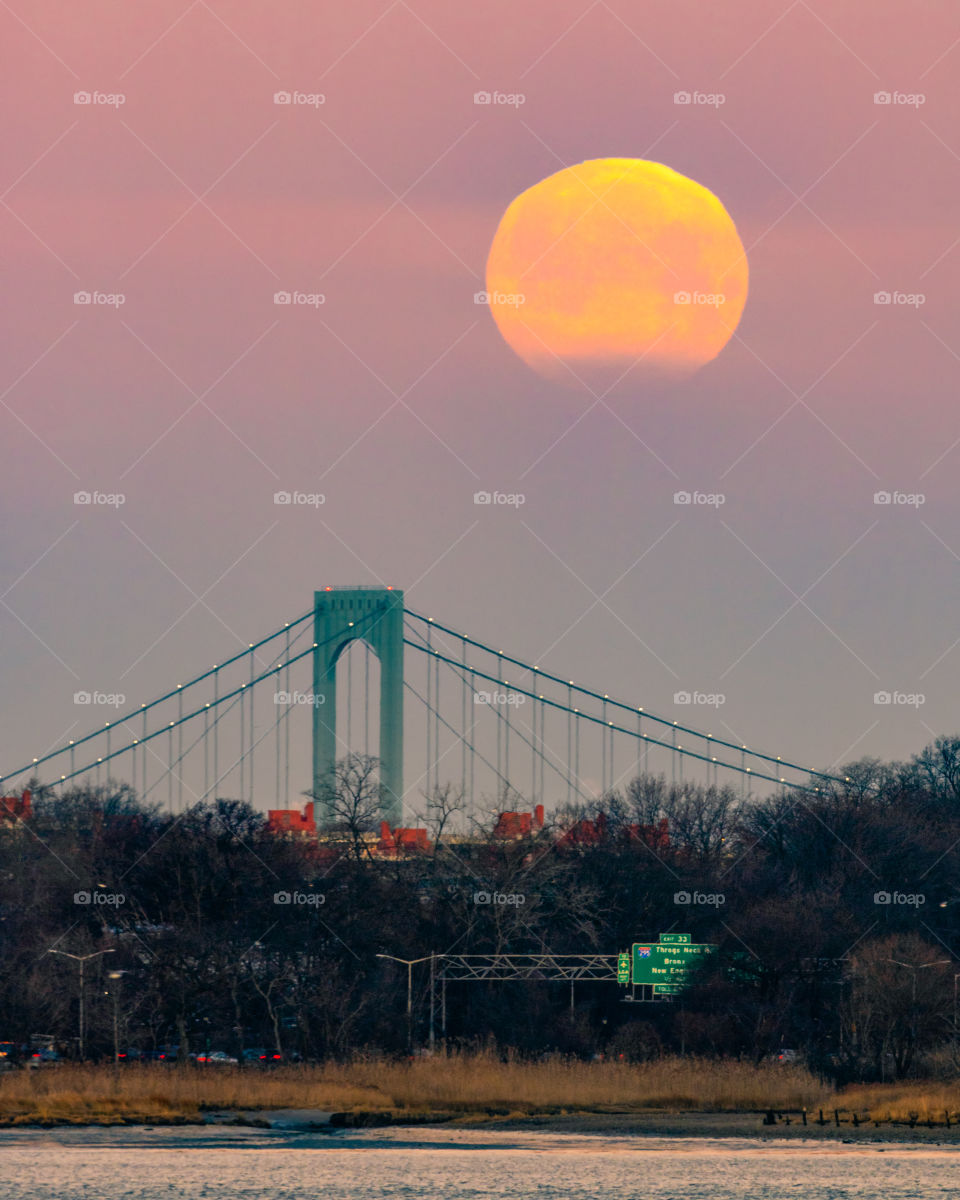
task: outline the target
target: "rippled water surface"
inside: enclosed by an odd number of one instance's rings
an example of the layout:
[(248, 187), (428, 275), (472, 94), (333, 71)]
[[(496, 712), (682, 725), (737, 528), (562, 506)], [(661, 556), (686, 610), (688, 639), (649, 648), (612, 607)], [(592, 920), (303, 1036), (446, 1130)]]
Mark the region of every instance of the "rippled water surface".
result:
[(440, 1130), (402, 1130), (296, 1135), (265, 1130), (84, 1130), (0, 1132), (0, 1200), (179, 1200), (183, 1198), (214, 1200), (382, 1200), (417, 1196), (434, 1200), (550, 1200), (598, 1200), (642, 1197), (646, 1200), (807, 1200), (935, 1198), (960, 1195), (960, 1151), (950, 1148), (809, 1143), (769, 1144), (740, 1139), (713, 1140)]

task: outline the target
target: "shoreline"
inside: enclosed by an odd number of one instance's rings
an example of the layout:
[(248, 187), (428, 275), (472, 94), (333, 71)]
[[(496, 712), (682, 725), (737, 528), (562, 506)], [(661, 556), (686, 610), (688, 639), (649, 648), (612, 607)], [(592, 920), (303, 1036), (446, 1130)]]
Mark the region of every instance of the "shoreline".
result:
[(960, 1125), (935, 1125), (863, 1121), (856, 1127), (848, 1116), (838, 1127), (832, 1119), (821, 1126), (815, 1120), (803, 1125), (800, 1113), (785, 1112), (775, 1125), (765, 1124), (764, 1112), (658, 1110), (607, 1112), (569, 1110), (556, 1113), (525, 1114), (482, 1111), (417, 1113), (389, 1112), (333, 1112), (314, 1109), (225, 1110), (198, 1115), (163, 1118), (117, 1117), (113, 1119), (16, 1121), (0, 1118), (0, 1140), (4, 1133), (112, 1130), (145, 1131), (229, 1130), (266, 1135), (331, 1135), (377, 1130), (438, 1129), (526, 1134), (537, 1133), (662, 1140), (669, 1139), (748, 1140), (763, 1143), (805, 1142), (960, 1147)]

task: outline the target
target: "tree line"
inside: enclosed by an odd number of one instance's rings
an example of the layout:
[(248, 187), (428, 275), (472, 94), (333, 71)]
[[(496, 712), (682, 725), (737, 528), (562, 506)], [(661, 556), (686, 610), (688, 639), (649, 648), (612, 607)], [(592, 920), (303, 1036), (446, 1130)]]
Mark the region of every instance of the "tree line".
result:
[(83, 1052), (88, 1057), (175, 1044), (181, 1053), (265, 1047), (274, 1054), (320, 1060), (364, 1051), (404, 1054), (427, 1037), (429, 963), (412, 966), (412, 1023), (406, 1021), (407, 967), (398, 961), (448, 953), (614, 953), (677, 930), (719, 949), (683, 994), (655, 1003), (627, 999), (631, 990), (610, 982), (578, 983), (572, 1012), (566, 986), (538, 981), (448, 983), (445, 994), (447, 1041), (465, 1046), (492, 1041), (530, 1055), (554, 1052), (640, 1059), (667, 1053), (734, 1055), (759, 1060), (791, 1049), (822, 1075), (840, 1081), (896, 1078), (958, 1066), (957, 985), (960, 974), (960, 737), (942, 737), (906, 763), (859, 762), (846, 768), (844, 782), (746, 798), (733, 788), (644, 776), (587, 804), (557, 807), (544, 826), (519, 839), (494, 837), (498, 812), (532, 807), (511, 792), (492, 799), (481, 814), (450, 785), (422, 798), (429, 850), (395, 859), (375, 854), (369, 834), (379, 807), (375, 762), (355, 755), (339, 763), (320, 800), (335, 816), (322, 842), (276, 835), (251, 805), (224, 797), (172, 814), (140, 800), (126, 784), (54, 790), (35, 782), (33, 817), (0, 825), (0, 1042), (48, 1034), (69, 1054), (79, 1055), (79, 958), (84, 957)]

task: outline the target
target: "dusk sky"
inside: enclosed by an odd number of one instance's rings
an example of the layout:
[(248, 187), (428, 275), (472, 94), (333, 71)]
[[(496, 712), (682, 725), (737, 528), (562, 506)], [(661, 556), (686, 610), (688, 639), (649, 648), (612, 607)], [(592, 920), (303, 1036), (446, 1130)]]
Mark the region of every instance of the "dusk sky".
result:
[[(133, 707), (310, 609), (315, 587), (384, 582), (406, 589), (408, 606), (598, 690), (813, 766), (912, 755), (939, 733), (957, 733), (960, 410), (960, 205), (960, 24), (955, 0), (644, 2), (573, 0), (239, 2), (98, 0), (70, 11), (54, 0), (0, 4), (6, 131), (0, 233), (4, 271), (0, 597), (3, 762), (10, 767), (99, 722), (72, 701), (77, 688), (124, 693)], [(749, 255), (750, 293), (735, 337), (691, 379), (655, 384), (629, 375), (607, 395), (536, 374), (504, 343), (488, 307), (474, 303), (501, 215), (519, 193), (564, 167), (602, 157), (653, 159), (699, 182), (723, 202)], [(723, 693), (717, 713), (675, 709), (675, 691)], [(277, 507), (276, 490), (323, 493), (322, 507)], [(523, 494), (522, 507), (474, 505), (478, 489)], [(75, 505), (81, 490), (123, 494), (122, 507)], [(720, 507), (676, 505), (677, 491), (723, 494)], [(922, 704), (876, 705), (875, 692), (919, 694)], [(324, 296), (322, 304), (275, 305), (280, 291)], [(122, 304), (75, 304), (78, 291), (123, 297)], [(475, 104), (481, 90), (523, 98), (522, 103)], [(317, 97), (316, 103), (275, 104), (278, 91)], [(717, 97), (716, 103), (675, 104), (678, 91)], [(877, 505), (876, 492), (919, 500)]]

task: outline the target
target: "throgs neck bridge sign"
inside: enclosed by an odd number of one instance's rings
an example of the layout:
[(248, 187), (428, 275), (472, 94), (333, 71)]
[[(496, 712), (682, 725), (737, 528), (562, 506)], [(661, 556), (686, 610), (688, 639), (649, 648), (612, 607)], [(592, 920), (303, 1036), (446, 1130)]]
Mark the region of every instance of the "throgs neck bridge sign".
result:
[(655, 995), (667, 995), (678, 994), (689, 983), (692, 973), (710, 956), (717, 952), (716, 944), (693, 943), (691, 935), (678, 933), (660, 933), (658, 942), (634, 943), (632, 947), (630, 982), (634, 985), (652, 986)]

